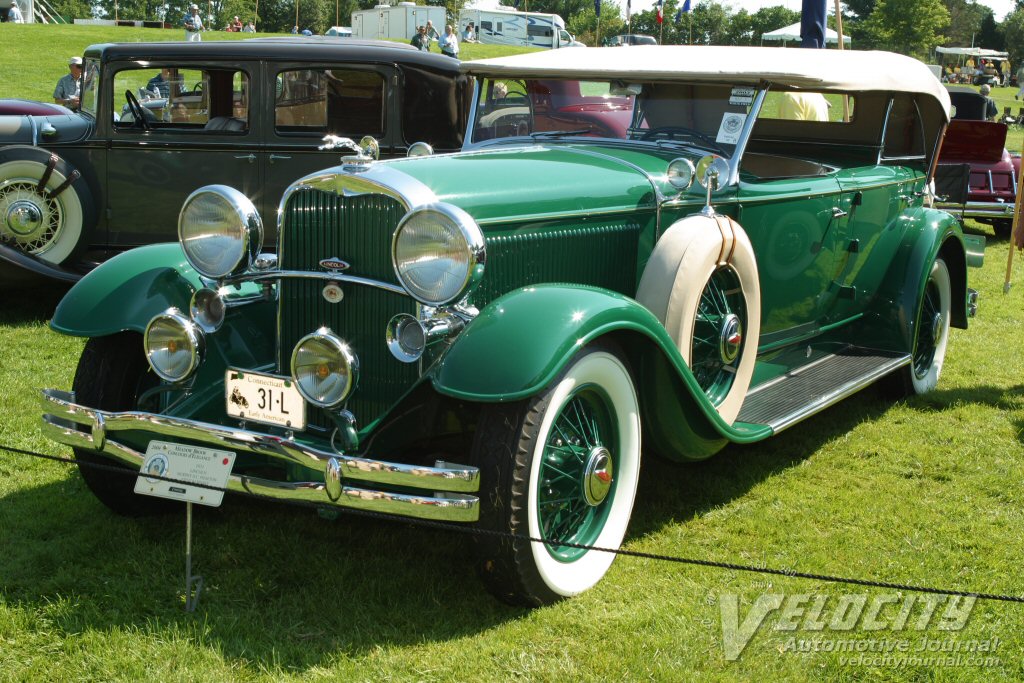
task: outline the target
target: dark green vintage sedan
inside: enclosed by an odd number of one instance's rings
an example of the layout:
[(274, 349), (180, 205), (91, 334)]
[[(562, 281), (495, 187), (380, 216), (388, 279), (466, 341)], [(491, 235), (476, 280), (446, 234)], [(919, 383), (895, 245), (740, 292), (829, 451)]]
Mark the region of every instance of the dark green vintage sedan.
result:
[[(180, 211), (180, 243), (146, 247), (103, 264), (74, 287), (52, 318), (55, 331), (89, 338), (71, 391), (45, 390), (44, 431), (87, 463), (114, 462), (136, 470), (182, 444), (198, 454), (235, 453), (229, 488), (277, 497), (465, 523), (512, 535), (482, 535), (476, 545), (479, 570), (489, 589), (504, 600), (538, 606), (587, 590), (607, 572), (616, 550), (627, 531), (644, 453), (679, 460), (703, 460), (728, 444), (765, 440), (880, 379), (906, 395), (930, 391), (941, 374), (950, 327), (965, 328), (974, 309), (964, 235), (950, 214), (930, 208), (929, 180), (948, 117), (949, 97), (923, 64), (895, 54), (758, 48), (655, 47), (638, 50), (557, 51), (462, 64), (476, 86), (463, 152), (380, 162), (362, 156), (300, 179), (285, 192), (277, 212), (278, 253), (260, 254), (262, 220), (255, 204), (236, 189), (217, 184), (193, 192)], [(138, 514), (161, 502), (133, 494), (134, 480), (83, 467), (82, 476), (99, 499), (119, 513)]]
[[(399, 44), (376, 41), (299, 38), (197, 43), (94, 44), (85, 51), (80, 112), (55, 106), (56, 114), (0, 115), (0, 281), (23, 271), (72, 282), (100, 261), (132, 247), (175, 239), (179, 206), (192, 191), (208, 183), (227, 183), (246, 193), (264, 215), (272, 214), (283, 191), (299, 176), (338, 162), (340, 154), (323, 148), (325, 136), (374, 137), (383, 157), (403, 156), (414, 142), (427, 142), (440, 151), (455, 151), (462, 143), (469, 92), (454, 60)], [(272, 225), (266, 239), (277, 240)]]

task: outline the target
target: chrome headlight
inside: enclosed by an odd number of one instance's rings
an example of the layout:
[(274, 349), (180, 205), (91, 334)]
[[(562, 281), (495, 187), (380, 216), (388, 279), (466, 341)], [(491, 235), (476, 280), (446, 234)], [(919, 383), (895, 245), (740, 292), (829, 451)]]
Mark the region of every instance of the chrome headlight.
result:
[(155, 373), (163, 379), (172, 382), (179, 382), (191, 375), (199, 365), (205, 346), (204, 338), (200, 329), (190, 320), (173, 307), (154, 317), (147, 326), (144, 335), (144, 346), (148, 362)]
[(338, 405), (350, 394), (356, 383), (358, 375), (358, 360), (345, 343), (325, 326), (300, 339), (293, 351), (291, 359), (291, 372), (300, 393), (311, 403), (320, 407), (330, 408)]
[(196, 190), (186, 200), (179, 215), (178, 228), (179, 241), (190, 264), (201, 274), (209, 278), (217, 279), (242, 272), (249, 268), (262, 246), (263, 234), (262, 221), (253, 203), (239, 191), (224, 185), (209, 185)]
[(449, 204), (439, 203), (420, 207), (405, 215), (398, 225), (392, 240), (392, 258), (396, 275), (403, 287), (418, 301), (432, 307), (445, 305), (461, 299), (476, 285), (483, 273), (485, 260), (485, 247), (483, 235), (478, 225), (465, 211)]

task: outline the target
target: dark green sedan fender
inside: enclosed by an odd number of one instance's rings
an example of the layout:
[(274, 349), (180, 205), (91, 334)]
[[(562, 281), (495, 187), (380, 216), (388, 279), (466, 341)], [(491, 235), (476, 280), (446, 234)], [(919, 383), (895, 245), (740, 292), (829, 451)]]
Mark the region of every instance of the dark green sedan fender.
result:
[(966, 248), (961, 229), (956, 219), (946, 212), (934, 209), (920, 208), (905, 212), (905, 219), (910, 225), (881, 285), (866, 326), (866, 332), (880, 347), (908, 353), (913, 350), (917, 309), (933, 262), (938, 257), (943, 258), (949, 271), (951, 288), (951, 326), (962, 329), (967, 329), (967, 271)]
[(173, 306), (187, 313), (193, 293), (204, 285), (187, 261), (178, 243), (168, 243), (133, 249), (117, 256), (99, 266), (76, 283), (58, 305), (50, 325), (56, 331), (73, 336), (98, 337), (125, 331), (143, 332), (147, 324), (155, 315)]
[(632, 298), (601, 288), (567, 284), (546, 284), (517, 289), (488, 304), (431, 369), (431, 379), (436, 392), (464, 400), (484, 402), (516, 401), (537, 393), (554, 381), (579, 349), (598, 340), (612, 340), (622, 348), (631, 361), (645, 422), (645, 437), (652, 436), (656, 448), (666, 456), (681, 459), (701, 459), (717, 451), (728, 441), (747, 443), (770, 436), (770, 429), (741, 423), (730, 425), (723, 421), (698, 386), (671, 338), (653, 314)]

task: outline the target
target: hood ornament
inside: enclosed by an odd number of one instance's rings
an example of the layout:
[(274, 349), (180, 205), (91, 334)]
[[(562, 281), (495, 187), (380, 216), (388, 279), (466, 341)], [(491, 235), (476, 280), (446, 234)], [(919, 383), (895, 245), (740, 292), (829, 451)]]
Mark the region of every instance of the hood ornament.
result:
[(377, 140), (371, 136), (364, 136), (358, 144), (349, 138), (332, 135), (328, 135), (321, 139), (324, 144), (320, 145), (317, 149), (330, 151), (340, 149), (345, 149), (356, 153), (352, 155), (342, 156), (341, 160), (345, 171), (356, 172), (368, 170), (372, 162), (380, 158), (380, 146)]

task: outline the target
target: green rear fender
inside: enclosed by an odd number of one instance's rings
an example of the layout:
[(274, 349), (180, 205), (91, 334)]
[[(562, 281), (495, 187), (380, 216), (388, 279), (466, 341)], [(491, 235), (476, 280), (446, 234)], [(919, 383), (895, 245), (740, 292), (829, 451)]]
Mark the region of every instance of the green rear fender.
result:
[[(967, 327), (966, 299), (967, 293), (967, 268), (965, 246), (961, 229), (955, 218), (944, 211), (922, 208), (907, 214), (915, 228), (907, 231), (902, 245), (892, 263), (875, 299), (876, 305), (867, 326), (868, 333), (881, 347), (906, 352), (913, 350), (917, 309), (933, 262), (938, 256), (943, 258), (949, 270), (952, 294), (951, 326), (963, 329)], [(891, 324), (894, 319), (898, 321), (898, 327)]]
[(78, 282), (59, 303), (50, 325), (56, 331), (73, 336), (90, 337), (103, 336), (129, 330), (142, 332), (153, 316), (171, 307), (187, 312), (193, 293), (203, 286), (198, 274), (190, 267), (178, 243), (168, 243), (137, 248), (121, 254), (97, 267)]
[[(721, 443), (697, 456), (698, 442), (755, 441), (768, 434), (725, 423), (706, 399), (667, 332), (654, 315), (632, 298), (607, 290), (580, 285), (550, 284), (524, 287), (504, 295), (487, 305), (432, 368), (431, 379), (437, 392), (457, 398), (483, 402), (520, 400), (536, 393), (553, 382), (579, 349), (599, 339), (613, 339), (630, 357), (642, 405), (665, 404), (658, 412), (666, 419), (665, 406), (678, 406), (680, 422), (662, 426), (666, 433), (684, 431), (687, 435), (682, 442), (692, 442), (686, 450), (700, 458), (718, 449)], [(669, 375), (657, 381), (657, 373)]]

